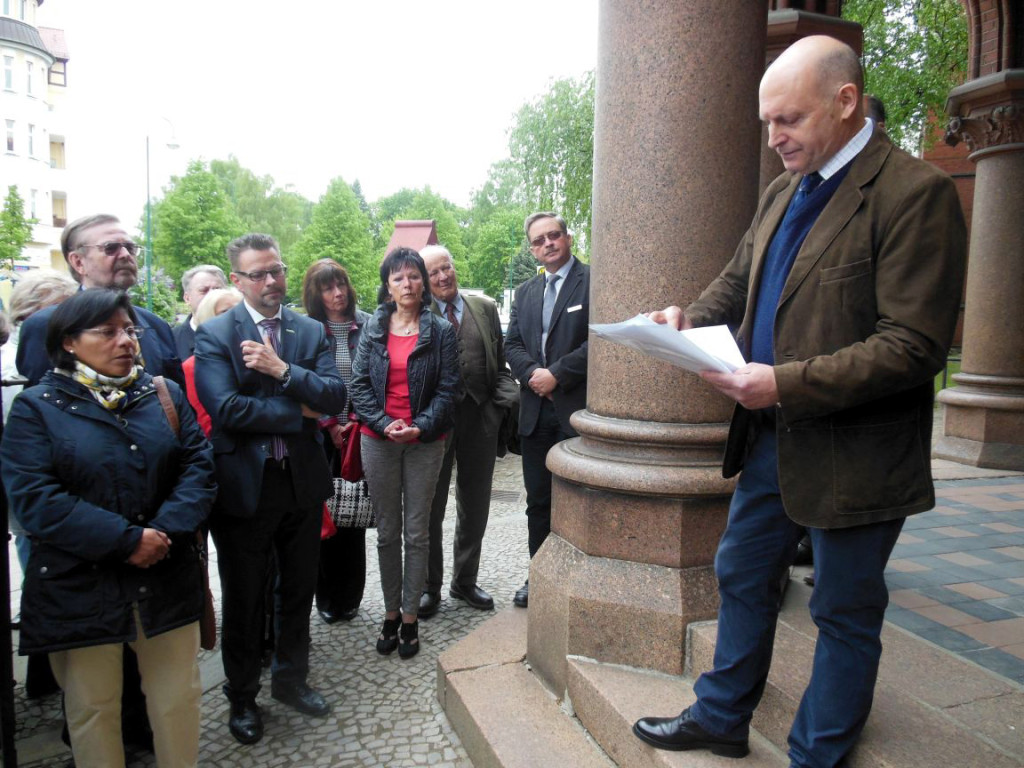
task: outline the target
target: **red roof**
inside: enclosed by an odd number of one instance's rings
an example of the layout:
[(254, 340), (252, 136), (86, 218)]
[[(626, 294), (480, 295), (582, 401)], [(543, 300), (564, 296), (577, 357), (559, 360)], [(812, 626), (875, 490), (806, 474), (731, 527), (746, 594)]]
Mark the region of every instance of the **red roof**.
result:
[(409, 247), (418, 251), (428, 245), (438, 244), (434, 220), (401, 220), (395, 222), (395, 228), (386, 249), (385, 253), (390, 253), (395, 247)]
[(47, 50), (59, 60), (68, 61), (70, 57), (66, 42), (64, 30), (60, 29), (45, 27), (39, 27), (37, 28)]

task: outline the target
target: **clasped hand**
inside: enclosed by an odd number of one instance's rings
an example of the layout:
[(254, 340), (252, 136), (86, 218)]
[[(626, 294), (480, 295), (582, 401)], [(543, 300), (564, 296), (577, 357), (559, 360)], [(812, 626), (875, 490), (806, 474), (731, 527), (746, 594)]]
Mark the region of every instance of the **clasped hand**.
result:
[(547, 368), (536, 368), (532, 373), (528, 382), (529, 388), (536, 394), (541, 397), (552, 398), (552, 394), (558, 383), (554, 375)]
[[(774, 368), (768, 365), (757, 363), (749, 363), (731, 373), (712, 371), (700, 372), (701, 377), (723, 394), (749, 410), (772, 407), (778, 403), (779, 397)], [(657, 323), (666, 324), (679, 330), (686, 330), (693, 327), (679, 306), (670, 306), (662, 310), (645, 313), (648, 318)]]
[(169, 554), (170, 546), (170, 540), (166, 533), (152, 528), (144, 528), (141, 538), (134, 551), (127, 561), (131, 565), (141, 568), (147, 568), (164, 559)]
[(420, 436), (421, 430), (414, 425), (409, 425), (402, 419), (396, 419), (387, 426), (384, 431), (385, 437), (397, 443), (406, 443), (416, 439)]
[[(276, 379), (280, 379), (288, 368), (287, 364), (282, 361), (269, 342), (263, 343), (250, 340), (245, 340), (240, 343), (244, 365), (248, 368), (270, 376)], [(305, 418), (318, 419), (323, 415), (302, 403), (302, 414)]]

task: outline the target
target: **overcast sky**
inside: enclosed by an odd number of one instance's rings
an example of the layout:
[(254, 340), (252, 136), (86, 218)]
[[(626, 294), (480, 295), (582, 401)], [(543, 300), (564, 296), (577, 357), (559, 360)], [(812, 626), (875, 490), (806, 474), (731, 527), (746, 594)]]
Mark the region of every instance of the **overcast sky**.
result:
[[(189, 158), (220, 159), (234, 153), (242, 165), (316, 201), (333, 177), (360, 181), (367, 200), (426, 185), (457, 204), (468, 205), (470, 192), (484, 183), (489, 165), (507, 154), (506, 132), (519, 105), (545, 92), (552, 78), (577, 77), (596, 65), (597, 0), (518, 0), (512, 3), (465, 0), (306, 1), (224, 0), (190, 3), (163, 0), (47, 0), (39, 9), (38, 25), (65, 29), (68, 51), (67, 166), (79, 183), (71, 185), (70, 216), (108, 210), (134, 226), (145, 202), (145, 136), (151, 135), (151, 189), (155, 196), (172, 173), (181, 174)], [(166, 148), (173, 131), (179, 150)]]

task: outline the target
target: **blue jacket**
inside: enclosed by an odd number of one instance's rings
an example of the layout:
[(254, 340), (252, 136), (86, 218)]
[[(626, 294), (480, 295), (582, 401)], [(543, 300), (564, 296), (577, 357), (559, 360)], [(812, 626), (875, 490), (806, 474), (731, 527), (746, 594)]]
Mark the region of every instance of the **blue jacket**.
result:
[[(148, 374), (140, 376), (117, 414), (101, 406), (84, 386), (61, 374), (49, 371), (38, 385), (22, 392), (14, 402), (0, 448), (2, 475), (12, 511), (31, 538), (32, 546), (22, 594), (21, 653), (42, 652), (135, 640), (132, 604), (138, 602), (144, 632), (150, 637), (197, 620), (202, 612), (203, 595), (199, 553), (194, 534), (208, 514), (215, 495), (212, 452), (180, 387), (167, 382), (179, 415), (180, 435), (174, 435)], [(125, 563), (140, 541), (144, 526), (160, 530), (172, 537), (170, 556), (143, 570)]]
[[(432, 442), (450, 430), (454, 423), (455, 400), (460, 381), (457, 341), (454, 329), (447, 321), (424, 308), (421, 312), (419, 336), (408, 361), (408, 382), (413, 422), (421, 431), (420, 442)], [(393, 304), (382, 304), (364, 327), (353, 366), (353, 375), (350, 390), (354, 409), (362, 422), (383, 438), (385, 429), (393, 420), (385, 411), (385, 395), (390, 364), (387, 346), (389, 322)]]
[[(139, 341), (146, 372), (153, 376), (162, 375), (184, 387), (184, 379), (174, 337), (171, 328), (163, 319), (141, 307), (133, 305), (139, 327), (145, 330)], [(29, 380), (30, 385), (35, 385), (52, 366), (45, 349), (45, 341), (48, 322), (58, 305), (51, 305), (33, 314), (24, 321), (20, 329), (16, 360), (18, 372)]]
[(303, 415), (303, 404), (320, 414), (336, 414), (345, 407), (346, 392), (321, 323), (285, 308), (282, 313), (280, 331), (280, 358), (291, 366), (290, 381), (283, 386), (272, 377), (246, 367), (241, 350), (242, 340), (262, 341), (262, 336), (242, 302), (228, 311), (199, 325), (196, 338), (195, 382), (199, 399), (210, 415), (218, 485), (222, 491), (215, 504), (214, 513), (238, 517), (256, 516), (266, 460), (272, 456), (272, 436), (282, 436), (287, 446), (290, 471), (298, 504), (304, 508), (317, 507), (334, 492), (330, 471), (325, 460), (318, 420)]

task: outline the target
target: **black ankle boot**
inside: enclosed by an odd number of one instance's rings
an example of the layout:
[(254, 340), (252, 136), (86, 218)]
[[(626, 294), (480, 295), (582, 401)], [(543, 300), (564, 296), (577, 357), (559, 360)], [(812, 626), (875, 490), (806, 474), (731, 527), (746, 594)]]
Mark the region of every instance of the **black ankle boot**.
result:
[(385, 618), (379, 635), (377, 640), (376, 647), (377, 652), (382, 655), (387, 655), (393, 652), (399, 645), (399, 639), (398, 635), (401, 622), (400, 618), (392, 619)]
[(418, 619), (410, 623), (402, 623), (399, 634), (399, 642), (398, 646), (399, 656), (403, 659), (407, 659), (416, 655), (419, 650), (418, 627)]

